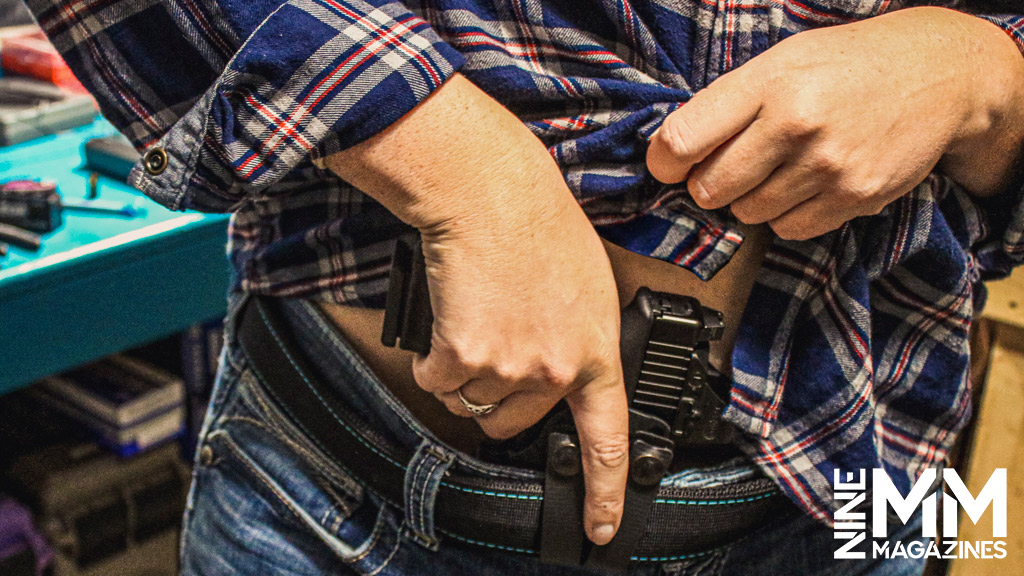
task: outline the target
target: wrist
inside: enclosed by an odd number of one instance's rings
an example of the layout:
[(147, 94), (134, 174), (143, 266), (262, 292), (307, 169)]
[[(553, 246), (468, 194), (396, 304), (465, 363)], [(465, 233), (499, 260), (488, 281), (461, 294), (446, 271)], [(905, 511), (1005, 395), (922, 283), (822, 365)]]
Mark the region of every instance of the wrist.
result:
[(490, 137), (501, 134), (504, 147), (500, 149), (480, 150), (481, 154), (436, 164), (430, 168), (430, 174), (416, 182), (410, 182), (406, 190), (407, 202), (392, 209), (399, 218), (425, 233), (448, 232), (466, 233), (477, 230), (504, 231), (526, 230), (551, 214), (564, 212), (565, 207), (580, 210), (555, 162), (542, 144), (519, 123), (514, 130), (502, 132), (498, 130), (490, 131)]
[(422, 230), (437, 230), (455, 226), (461, 229), (513, 220), (523, 211), (543, 211), (555, 203), (574, 202), (557, 166), (545, 147), (514, 115), (463, 77), (455, 75), (433, 94), (387, 130), (354, 147), (324, 158), (324, 164), (339, 176), (380, 202), (404, 222)]
[(980, 195), (990, 195), (1004, 188), (1020, 153), (1024, 135), (1024, 58), (1015, 42), (996, 25), (976, 16), (940, 9), (952, 13), (958, 27), (958, 49), (963, 61), (962, 79), (957, 92), (959, 102), (964, 105), (963, 121), (955, 132), (939, 164), (940, 169), (971, 192)]

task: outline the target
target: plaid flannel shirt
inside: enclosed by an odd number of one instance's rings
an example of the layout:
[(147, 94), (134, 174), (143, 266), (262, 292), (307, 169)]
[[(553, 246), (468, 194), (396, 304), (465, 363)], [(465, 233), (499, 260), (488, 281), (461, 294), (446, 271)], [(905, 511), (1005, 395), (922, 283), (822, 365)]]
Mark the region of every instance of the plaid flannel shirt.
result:
[[(141, 149), (163, 148), (169, 161), (158, 176), (136, 167), (131, 182), (169, 208), (233, 212), (229, 252), (236, 274), (235, 289), (381, 307), (394, 237), (409, 230), (372, 199), (312, 165), (311, 158), (349, 147), (388, 127), (458, 70), (519, 116), (549, 148), (586, 213), (603, 236), (636, 252), (675, 263), (706, 279), (725, 263), (743, 239), (726, 211), (701, 211), (689, 199), (684, 186), (665, 186), (651, 179), (644, 162), (647, 140), (666, 115), (711, 81), (795, 32), (862, 19), (902, 7), (900, 0), (372, 0), (28, 0), (39, 21), (83, 83), (97, 96), (104, 114)], [(734, 352), (734, 385), (725, 417), (745, 432), (741, 445), (801, 508), (827, 522), (835, 508), (830, 483), (833, 471), (884, 467), (904, 493), (923, 469), (940, 464), (969, 415), (968, 328), (984, 294), (980, 279), (1003, 275), (1024, 259), (1024, 206), (1019, 189), (987, 201), (971, 197), (945, 177), (935, 174), (876, 216), (861, 218), (810, 242), (773, 240), (747, 306)], [(1024, 48), (1024, 17), (988, 17)]]

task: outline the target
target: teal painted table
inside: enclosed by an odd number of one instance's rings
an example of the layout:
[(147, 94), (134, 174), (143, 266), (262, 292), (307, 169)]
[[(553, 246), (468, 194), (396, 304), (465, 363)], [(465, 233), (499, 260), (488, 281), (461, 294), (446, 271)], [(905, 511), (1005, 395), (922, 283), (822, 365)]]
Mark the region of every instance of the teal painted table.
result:
[[(45, 236), (43, 249), (35, 253), (13, 247), (7, 257), (0, 258), (0, 384), (0, 395), (37, 379), (182, 330), (194, 323), (223, 315), (229, 274), (225, 251), (227, 216), (170, 212), (125, 184), (100, 176), (100, 199), (134, 203), (145, 212), (136, 218), (65, 212), (64, 226)], [(85, 198), (89, 172), (83, 169), (82, 145), (88, 138), (113, 134), (111, 125), (100, 120), (90, 126), (0, 149), (0, 180), (26, 178), (56, 181), (64, 199)]]

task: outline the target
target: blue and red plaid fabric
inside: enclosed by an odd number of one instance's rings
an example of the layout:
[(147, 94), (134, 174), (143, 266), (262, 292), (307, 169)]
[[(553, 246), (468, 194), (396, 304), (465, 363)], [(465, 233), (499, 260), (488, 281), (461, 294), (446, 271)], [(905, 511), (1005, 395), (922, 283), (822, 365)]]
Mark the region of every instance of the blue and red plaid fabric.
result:
[[(706, 280), (724, 264), (743, 240), (728, 213), (698, 210), (682, 186), (665, 186), (651, 179), (643, 163), (648, 138), (668, 114), (717, 77), (790, 35), (812, 28), (846, 23), (903, 7), (900, 1), (880, 0), (290, 0), (28, 0), (42, 27), (102, 105), (103, 113), (142, 149), (161, 145), (169, 155), (169, 167), (156, 177), (135, 169), (133, 183), (167, 207), (233, 212), (229, 249), (239, 290), (379, 307), (383, 302), (393, 240), (409, 229), (362, 193), (315, 167), (310, 159), (352, 146), (389, 126), (459, 70), (521, 118), (549, 148), (578, 199), (602, 236), (636, 252), (676, 263)], [(968, 328), (985, 294), (979, 280), (1005, 274), (1024, 259), (1024, 206), (1021, 189), (984, 202), (971, 196), (938, 173), (878, 215), (855, 220), (834, 233), (806, 242), (774, 240), (753, 289), (734, 353), (735, 384), (726, 417), (746, 432), (742, 446), (802, 509), (827, 522), (835, 508), (830, 486), (833, 471), (884, 467), (904, 491), (923, 469), (940, 464), (969, 415)], [(1024, 17), (988, 17), (1024, 48)]]

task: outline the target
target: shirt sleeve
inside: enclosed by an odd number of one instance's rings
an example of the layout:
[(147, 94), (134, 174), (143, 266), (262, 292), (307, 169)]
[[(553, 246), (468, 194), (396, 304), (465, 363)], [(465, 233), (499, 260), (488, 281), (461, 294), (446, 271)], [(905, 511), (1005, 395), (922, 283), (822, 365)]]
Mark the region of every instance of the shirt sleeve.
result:
[[(387, 128), (441, 86), (463, 63), (462, 56), (439, 37), (430, 25), (396, 0), (284, 0), (237, 37), (237, 51), (213, 74), (213, 82), (199, 89), (193, 98), (158, 112), (174, 115), (173, 125), (146, 139), (134, 138), (145, 154), (133, 170), (128, 182), (162, 204), (174, 210), (193, 209), (208, 212), (229, 212), (251, 197), (275, 192), (265, 189), (293, 171), (312, 155), (325, 155), (350, 147)], [(107, 100), (118, 103), (133, 93), (132, 78), (141, 78), (152, 63), (126, 49), (122, 57), (128, 68), (119, 72), (124, 80)], [(100, 43), (82, 41), (67, 51), (69, 61), (103, 59), (83, 49)], [(124, 33), (124, 27), (140, 25), (127, 19), (101, 32), (109, 38)], [(185, 84), (190, 80), (186, 71), (170, 68), (164, 70)], [(210, 12), (229, 10), (230, 2), (210, 0)], [(220, 15), (211, 13), (204, 15), (208, 21)], [(172, 2), (166, 10), (177, 10)]]

